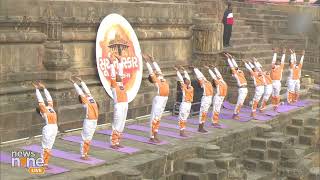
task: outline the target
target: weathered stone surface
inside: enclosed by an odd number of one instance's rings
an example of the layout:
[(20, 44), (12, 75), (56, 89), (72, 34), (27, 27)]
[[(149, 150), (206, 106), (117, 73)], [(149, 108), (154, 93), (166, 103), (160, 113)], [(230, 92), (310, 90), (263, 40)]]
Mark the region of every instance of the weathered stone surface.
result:
[(210, 169), (215, 167), (214, 161), (212, 160), (203, 159), (199, 158), (193, 158), (195, 159), (190, 159), (185, 161), (184, 164), (184, 170), (187, 172), (192, 172), (201, 173), (206, 172)]

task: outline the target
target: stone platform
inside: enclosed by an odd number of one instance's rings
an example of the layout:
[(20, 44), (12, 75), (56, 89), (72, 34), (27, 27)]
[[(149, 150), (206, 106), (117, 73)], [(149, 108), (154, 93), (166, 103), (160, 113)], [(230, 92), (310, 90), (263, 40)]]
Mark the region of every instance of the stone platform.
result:
[[(127, 123), (123, 143), (124, 147), (121, 152), (108, 149), (109, 136), (100, 133), (110, 129), (109, 125), (100, 126), (94, 136), (90, 152), (91, 161), (85, 162), (79, 161), (79, 144), (73, 136), (80, 138), (80, 131), (59, 134), (53, 148), (69, 154), (63, 156), (61, 152), (55, 152), (49, 164), (64, 168), (66, 172), (54, 174), (37, 175), (31, 175), (23, 168), (14, 168), (7, 164), (1, 164), (1, 179), (52, 179), (56, 180), (63, 179), (146, 179), (177, 180), (181, 179), (185, 180), (246, 179), (264, 179), (286, 177), (317, 177), (317, 168), (320, 164), (316, 150), (320, 151), (316, 143), (319, 138), (319, 117), (319, 102), (306, 107), (298, 107), (294, 110), (280, 114), (265, 121), (252, 120), (248, 122), (240, 122), (228, 119), (222, 119), (221, 123), (227, 128), (223, 129), (212, 128), (209, 123), (207, 127), (209, 132), (205, 134), (197, 133), (196, 117), (189, 119), (187, 132), (190, 137), (185, 139), (176, 138), (178, 123), (168, 114), (162, 119), (160, 131), (163, 143), (159, 145), (150, 144), (142, 141), (148, 139), (148, 132), (141, 131), (142, 127), (148, 128), (147, 117), (138, 119)], [(9, 153), (13, 150), (17, 150), (35, 145), (40, 145), (40, 139), (36, 138), (31, 140), (1, 145), (1, 151)], [(305, 165), (295, 166), (297, 161), (305, 162)], [(308, 168), (312, 168), (309, 173)], [(300, 172), (300, 169), (306, 170)], [(222, 112), (226, 112), (225, 108)]]

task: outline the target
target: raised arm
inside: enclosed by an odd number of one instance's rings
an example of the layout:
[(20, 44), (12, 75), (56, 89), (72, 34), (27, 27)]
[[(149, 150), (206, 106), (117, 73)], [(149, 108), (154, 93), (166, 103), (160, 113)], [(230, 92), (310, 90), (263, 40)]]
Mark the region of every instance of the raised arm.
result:
[(282, 54), (283, 52), (281, 59), (281, 65), (284, 65), (285, 57), (286, 49), (283, 49)]
[(178, 68), (176, 67), (173, 68), (176, 70), (177, 77), (177, 81), (178, 81), (182, 84), (184, 84), (183, 78)]
[(184, 77), (189, 80), (190, 80), (190, 77), (187, 71), (183, 69)]
[(204, 75), (203, 76), (202, 72), (199, 72), (201, 71), (197, 68), (193, 68), (194, 71), (198, 80), (206, 79)]
[(262, 71), (262, 65), (258, 62), (256, 58), (254, 58), (254, 66), (258, 71)]
[[(248, 70), (249, 70), (252, 75), (253, 71), (250, 65), (246, 62), (244, 62), (245, 66), (247, 69)], [(249, 63), (250, 63), (250, 62), (249, 61)]]
[(303, 49), (302, 54), (302, 55), (300, 59), (299, 66), (302, 67), (304, 59), (305, 51)]
[(51, 96), (49, 92), (46, 88), (45, 85), (39, 82), (38, 85), (42, 88), (43, 88), (47, 103), (49, 104), (47, 105), (53, 107), (53, 101)]
[(276, 63), (277, 55), (277, 54), (275, 49), (274, 48), (274, 52), (272, 60), (272, 67), (273, 69)]
[(222, 78), (222, 76), (217, 67), (214, 67), (214, 71), (216, 75), (218, 78)]
[(213, 71), (210, 69), (208, 69), (210, 76), (215, 80), (217, 80), (217, 78)]

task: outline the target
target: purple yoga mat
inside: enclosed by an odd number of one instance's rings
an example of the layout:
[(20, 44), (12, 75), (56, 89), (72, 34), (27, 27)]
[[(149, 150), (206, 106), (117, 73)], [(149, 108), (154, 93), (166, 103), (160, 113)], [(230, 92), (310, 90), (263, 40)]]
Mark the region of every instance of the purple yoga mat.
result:
[(238, 120), (234, 120), (232, 116), (234, 115), (231, 113), (226, 114), (224, 113), (220, 113), (219, 116), (221, 119), (230, 120), (236, 121), (239, 122), (247, 122), (253, 119), (251, 118), (253, 117), (243, 116), (243, 113), (240, 113), (239, 117), (241, 118)]
[(285, 103), (285, 104), (279, 106), (277, 110), (280, 114), (281, 113), (290, 111), (300, 108), (296, 106), (289, 105)]
[[(177, 133), (169, 131), (162, 130), (158, 132), (158, 134), (171, 137), (179, 139), (185, 139), (189, 137), (183, 137), (181, 136)], [(149, 132), (150, 130), (150, 128), (148, 127), (143, 126), (139, 125), (130, 125), (126, 127), (129, 129), (134, 130), (146, 132)]]
[[(224, 101), (222, 106), (225, 108), (230, 110), (234, 110), (235, 108), (235, 104), (231, 104), (230, 102), (226, 101)], [(251, 112), (251, 108), (249, 106), (245, 106), (245, 105), (241, 107), (240, 112)]]
[[(80, 159), (80, 154), (70, 153), (72, 152), (67, 152), (55, 149), (52, 149), (51, 152), (53, 157), (61, 158), (64, 159), (77, 162), (82, 163), (93, 165), (96, 165), (101, 164), (106, 162), (103, 160), (98, 159), (90, 156), (88, 160), (84, 160)], [(37, 145), (28, 145), (30, 146), (25, 146), (21, 147), (22, 149), (29, 150), (34, 152), (41, 153), (42, 151), (42, 150), (41, 146)]]
[[(220, 126), (216, 127), (218, 126), (213, 126), (211, 122), (210, 121), (206, 121), (205, 124), (206, 127), (210, 127), (223, 129), (228, 128), (225, 124), (221, 124), (220, 122)], [(199, 120), (194, 118), (189, 118), (187, 121), (187, 123), (194, 124), (192, 125), (197, 125), (199, 124)], [(163, 118), (167, 120), (178, 121), (178, 117), (176, 116), (167, 116)]]
[(304, 107), (309, 106), (313, 104), (313, 102), (309, 100), (302, 100), (297, 102), (293, 105), (300, 107)]
[[(95, 140), (91, 140), (90, 146), (96, 147), (104, 149), (111, 150), (128, 154), (131, 154), (140, 151), (139, 149), (134, 148), (126, 146), (122, 147), (124, 148), (115, 149), (111, 148), (109, 143), (108, 143), (104, 141)], [(67, 136), (62, 138), (64, 140), (65, 140), (77, 143), (81, 143), (82, 139), (80, 136)]]
[[(45, 173), (54, 174), (59, 174), (61, 173), (70, 171), (71, 170), (61, 167), (57, 166), (50, 164), (49, 163), (48, 169), (45, 170)], [(11, 161), (11, 156), (9, 154), (2, 152), (0, 152), (0, 162), (2, 163), (9, 164), (13, 163)]]
[(267, 110), (266, 111), (261, 114), (263, 114), (274, 117), (278, 115), (279, 115), (279, 113), (273, 110), (269, 109)]
[[(160, 145), (167, 144), (169, 143), (166, 141), (161, 140), (161, 142), (159, 143), (157, 143), (149, 141), (149, 138), (143, 137), (145, 136), (141, 136), (125, 133), (123, 133), (122, 136), (124, 139), (128, 139), (141, 142), (144, 143), (156, 145)], [(101, 130), (99, 131), (96, 132), (100, 134), (111, 135), (112, 131), (113, 130)]]
[[(175, 129), (179, 129), (178, 122), (177, 124), (173, 124), (162, 122), (160, 124), (160, 128), (163, 127)], [(195, 128), (190, 127), (186, 127), (186, 129), (185, 130), (190, 132), (197, 133), (198, 133), (198, 130)]]

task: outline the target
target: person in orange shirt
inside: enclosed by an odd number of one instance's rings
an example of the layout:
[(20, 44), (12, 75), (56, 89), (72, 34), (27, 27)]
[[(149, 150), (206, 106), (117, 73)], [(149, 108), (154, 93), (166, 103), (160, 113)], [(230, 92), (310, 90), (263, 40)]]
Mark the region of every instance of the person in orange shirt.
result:
[(282, 76), (284, 65), (286, 49), (283, 49), (282, 53), (281, 62), (277, 62), (277, 52), (276, 54), (277, 49), (274, 49), (274, 53), (273, 57), (272, 62), (271, 76), (273, 89), (272, 94), (272, 103), (274, 111), (276, 111), (280, 103), (280, 98), (281, 84)]
[(207, 80), (203, 74), (201, 73), (199, 69), (193, 66), (190, 66), (194, 71), (195, 74), (201, 87), (203, 90), (203, 95), (201, 99), (200, 113), (199, 116), (199, 124), (198, 131), (204, 133), (208, 131), (204, 129), (204, 124), (207, 118), (208, 109), (209, 109), (212, 103), (213, 89), (211, 82)]
[(80, 82), (82, 89), (79, 86), (71, 77), (70, 80), (73, 84), (79, 97), (79, 101), (83, 106), (85, 110), (86, 114), (86, 116), (83, 122), (83, 129), (81, 133), (82, 139), (80, 146), (81, 159), (86, 160), (88, 160), (88, 155), (90, 147), (90, 143), (92, 139), (97, 125), (98, 115), (99, 115), (97, 102), (95, 101), (90, 91), (87, 86), (82, 80), (79, 76), (75, 78)]
[(227, 53), (224, 53), (224, 54), (227, 58), (228, 63), (231, 69), (233, 77), (236, 79), (238, 87), (238, 96), (237, 103), (234, 110), (233, 119), (238, 120), (240, 119), (239, 114), (241, 108), (246, 98), (248, 92), (247, 85), (247, 80), (246, 80), (244, 72), (241, 70), (239, 68), (234, 58), (234, 57)]
[(188, 136), (185, 133), (185, 131), (187, 119), (190, 113), (191, 107), (193, 100), (194, 90), (191, 84), (190, 78), (186, 70), (182, 67), (179, 67), (183, 70), (184, 74), (184, 78), (179, 71), (178, 68), (174, 67), (177, 73), (177, 77), (180, 84), (181, 89), (183, 94), (182, 99), (182, 101), (179, 108), (179, 120), (180, 136), (184, 137)]
[(287, 100), (289, 104), (290, 104), (294, 103), (298, 101), (300, 86), (300, 81), (301, 73), (304, 57), (305, 51), (302, 51), (302, 53), (299, 64), (297, 66), (296, 61), (296, 54), (293, 49), (292, 51), (290, 48), (291, 57), (290, 60), (289, 71), (287, 95)]
[(251, 116), (254, 117), (256, 116), (256, 110), (259, 102), (264, 92), (265, 80), (263, 75), (262, 72), (259, 72), (252, 63), (248, 61), (244, 61), (245, 65), (245, 66), (249, 71), (254, 82), (255, 88), (255, 94), (252, 101), (252, 109)]
[[(128, 110), (128, 102), (127, 93), (125, 89), (125, 87), (122, 80), (124, 76), (123, 75), (123, 63), (120, 56), (114, 55), (110, 58), (111, 78), (111, 88), (113, 96), (114, 106), (114, 113), (112, 127), (111, 142), (111, 148), (117, 149), (122, 147), (120, 143), (121, 136), (124, 129), (126, 119)], [(118, 70), (117, 75), (114, 65), (115, 58), (116, 59), (118, 60)]]
[[(163, 113), (165, 109), (169, 94), (169, 86), (168, 82), (164, 78), (160, 68), (157, 63), (153, 60), (153, 57), (149, 56), (143, 55), (149, 74), (148, 78), (150, 82), (154, 84), (157, 88), (157, 94), (153, 99), (152, 103), (152, 107), (150, 119), (150, 128), (151, 126), (150, 141), (152, 142), (159, 143), (160, 141), (158, 137), (158, 130), (160, 126), (160, 121)], [(152, 61), (152, 64), (155, 70), (154, 71), (152, 67), (148, 60)]]
[[(32, 83), (32, 84), (36, 89), (36, 96), (38, 101), (39, 107), (36, 108), (36, 110), (41, 116), (45, 121), (46, 123), (42, 130), (42, 141), (41, 139), (42, 147), (42, 151), (41, 156), (43, 160), (44, 166), (44, 168), (48, 168), (49, 158), (50, 160), (51, 154), (51, 150), (55, 141), (56, 136), (58, 132), (57, 119), (57, 115), (53, 107), (53, 101), (51, 96), (49, 92), (46, 88), (45, 85), (39, 82)], [(44, 92), (47, 102), (48, 105), (46, 105), (41, 94), (39, 89), (43, 88)]]
[(210, 66), (214, 69), (214, 73), (208, 66), (204, 66), (209, 69), (209, 73), (213, 79), (216, 87), (216, 93), (213, 99), (213, 126), (220, 128), (219, 119), (219, 115), (221, 107), (225, 98), (227, 94), (227, 89), (228, 87), (222, 76), (219, 71), (215, 66)]
[(256, 58), (253, 58), (255, 68), (264, 76), (264, 93), (262, 99), (261, 105), (260, 108), (260, 112), (264, 112), (266, 108), (267, 103), (272, 93), (273, 89), (271, 75), (269, 71), (265, 71), (262, 69), (262, 65), (258, 62)]

